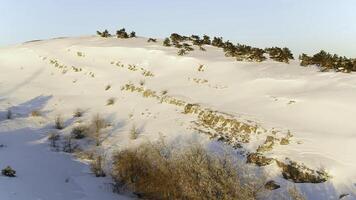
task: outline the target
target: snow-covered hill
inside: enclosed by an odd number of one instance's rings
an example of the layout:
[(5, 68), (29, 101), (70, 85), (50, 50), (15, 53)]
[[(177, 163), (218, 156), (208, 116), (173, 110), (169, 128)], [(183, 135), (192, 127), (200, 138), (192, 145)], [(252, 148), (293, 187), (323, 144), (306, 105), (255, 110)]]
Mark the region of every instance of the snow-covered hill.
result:
[[(327, 72), (319, 72), (317, 68), (312, 67), (306, 68), (299, 66), (298, 61), (292, 61), (288, 64), (268, 60), (262, 63), (238, 61), (225, 57), (222, 50), (211, 46), (206, 46), (206, 51), (195, 50), (184, 56), (177, 56), (177, 48), (162, 46), (162, 41), (148, 43), (146, 38), (117, 39), (90, 36), (77, 38), (60, 38), (43, 41), (35, 41), (0, 49), (0, 143), (5, 145), (0, 151), (0, 167), (13, 166), (18, 172), (18, 178), (14, 179), (0, 178), (0, 199), (58, 199), (97, 199), (102, 194), (107, 196), (99, 199), (112, 199), (119, 198), (102, 189), (108, 179), (96, 179), (87, 173), (88, 167), (60, 153), (51, 152), (46, 142), (46, 136), (51, 128), (55, 117), (59, 114), (66, 120), (66, 128), (60, 132), (68, 135), (75, 124), (72, 114), (77, 108), (85, 110), (83, 121), (88, 120), (97, 112), (113, 124), (103, 138), (101, 149), (107, 157), (117, 150), (137, 145), (143, 141), (156, 139), (162, 136), (168, 140), (180, 143), (192, 140), (205, 143), (220, 140), (213, 145), (229, 144), (243, 154), (244, 159), (253, 152), (275, 161), (264, 167), (271, 177), (283, 186), (294, 183), (290, 180), (286, 181), (282, 175), (283, 168), (293, 161), (303, 166), (313, 174), (324, 173), (328, 176), (327, 181), (320, 183), (300, 183), (296, 185), (311, 199), (338, 199), (341, 194), (350, 194), (343, 199), (356, 199), (356, 161), (355, 157), (356, 135), (356, 124), (354, 118), (356, 111), (356, 75), (350, 74)], [(138, 140), (130, 140), (129, 131), (134, 124), (140, 131)], [(40, 117), (31, 117), (29, 113), (37, 109), (44, 114)], [(13, 120), (5, 119), (8, 108), (13, 112)], [(109, 98), (114, 101), (114, 105), (106, 105)], [(304, 179), (296, 182), (311, 182)], [(68, 196), (60, 196), (64, 192)]]

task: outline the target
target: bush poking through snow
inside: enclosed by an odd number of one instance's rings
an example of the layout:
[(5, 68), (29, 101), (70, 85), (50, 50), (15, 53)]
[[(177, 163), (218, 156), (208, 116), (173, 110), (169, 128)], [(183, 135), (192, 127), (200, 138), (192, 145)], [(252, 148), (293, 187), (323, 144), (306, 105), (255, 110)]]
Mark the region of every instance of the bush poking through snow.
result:
[(2, 174), (3, 176), (12, 177), (16, 177), (16, 171), (9, 166), (5, 167), (7, 168), (2, 169)]
[(77, 148), (77, 146), (73, 141), (71, 136), (68, 135), (64, 137), (62, 145), (62, 151), (68, 153), (73, 153)]
[(12, 111), (9, 109), (8, 108), (6, 115), (7, 120), (8, 119), (12, 119)]
[(258, 186), (255, 183), (260, 181), (258, 179), (249, 181), (243, 184), (240, 182), (241, 178), (238, 170), (242, 168), (231, 162), (228, 157), (213, 155), (209, 154), (202, 146), (193, 146), (187, 149), (183, 149), (179, 151), (173, 151), (172, 148), (164, 144), (164, 142), (154, 144), (150, 143), (143, 144), (137, 148), (124, 150), (117, 153), (113, 156), (113, 161), (112, 176), (115, 182), (115, 186), (125, 186), (145, 199), (193, 199), (197, 200), (204, 199), (219, 199), (223, 200), (232, 199), (239, 199), (244, 200), (255, 199), (260, 190), (262, 184)]
[(75, 139), (82, 139), (86, 137), (88, 133), (88, 127), (84, 125), (81, 125), (74, 127), (71, 132), (72, 137)]
[(52, 133), (49, 133), (48, 139), (50, 143), (50, 147), (54, 148), (58, 148), (58, 146), (57, 142), (58, 142), (60, 138), (59, 134), (55, 132), (50, 132)]
[(134, 140), (138, 138), (139, 132), (135, 125), (134, 124), (130, 130), (130, 139)]
[(105, 87), (105, 91), (109, 90), (111, 87), (111, 85), (108, 85)]
[(80, 109), (76, 109), (73, 114), (73, 118), (74, 117), (78, 118), (83, 116), (84, 112), (84, 111)]
[(57, 115), (55, 119), (55, 128), (60, 130), (64, 128), (64, 122), (61, 116), (62, 115)]
[(107, 101), (107, 105), (106, 103), (107, 106), (112, 105), (116, 104), (115, 103), (115, 98), (111, 97), (113, 98), (109, 98)]
[(106, 119), (101, 118), (99, 114), (97, 114), (92, 118), (91, 125), (91, 129), (89, 136), (95, 140), (96, 144), (96, 146), (98, 146), (100, 145), (100, 141), (101, 137), (100, 138), (101, 132), (101, 130), (107, 127), (108, 125), (108, 123), (104, 120)]
[(98, 156), (91, 162), (90, 167), (91, 171), (95, 174), (96, 177), (104, 177), (106, 176), (105, 172), (104, 172), (102, 167), (103, 163), (102, 158), (101, 156)]
[(40, 117), (41, 116), (41, 112), (37, 110), (35, 110), (31, 112), (31, 117)]

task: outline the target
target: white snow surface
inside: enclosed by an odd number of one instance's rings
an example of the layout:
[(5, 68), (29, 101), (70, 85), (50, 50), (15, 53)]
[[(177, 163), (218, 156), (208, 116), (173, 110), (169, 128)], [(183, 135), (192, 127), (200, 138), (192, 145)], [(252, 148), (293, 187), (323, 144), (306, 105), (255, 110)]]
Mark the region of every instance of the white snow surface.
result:
[[(206, 45), (207, 52), (196, 50), (184, 56), (176, 56), (177, 49), (172, 47), (163, 47), (161, 41), (154, 43), (147, 43), (147, 38), (121, 39), (86, 36), (74, 38), (59, 38), (41, 41), (35, 41), (0, 49), (0, 143), (5, 145), (0, 151), (0, 167), (12, 166), (19, 173), (17, 178), (0, 177), (0, 199), (51, 199), (123, 199), (127, 198), (111, 193), (109, 186), (110, 178), (95, 178), (85, 163), (73, 159), (69, 154), (50, 151), (46, 138), (56, 115), (61, 114), (66, 120), (67, 127), (63, 130), (63, 134), (69, 133), (73, 124), (72, 112), (78, 108), (86, 110), (83, 120), (89, 120), (94, 113), (99, 113), (110, 121), (113, 125), (102, 145), (104, 150), (108, 155), (120, 149), (134, 146), (145, 140), (154, 140), (162, 135), (169, 140), (179, 143), (186, 140), (209, 141), (204, 135), (198, 134), (189, 128), (192, 120), (191, 116), (182, 114), (182, 110), (172, 105), (160, 103), (153, 99), (145, 98), (140, 94), (121, 90), (122, 86), (130, 82), (137, 85), (144, 80), (144, 87), (160, 92), (166, 90), (169, 95), (192, 103), (198, 103), (212, 109), (256, 122), (265, 128), (274, 128), (280, 130), (289, 130), (293, 135), (291, 143), (285, 146), (278, 146), (269, 153), (274, 157), (283, 159), (287, 157), (314, 169), (324, 168), (332, 177), (328, 182), (320, 184), (296, 184), (311, 199), (338, 199), (340, 194), (350, 194), (343, 199), (356, 199), (356, 125), (355, 121), (356, 105), (356, 74), (321, 72), (315, 67), (300, 67), (298, 61), (292, 61), (288, 64), (268, 60), (262, 63), (246, 62), (239, 62), (224, 56), (223, 50)], [(143, 76), (140, 70), (133, 71), (126, 68), (129, 64), (141, 67), (152, 72), (154, 77)], [(134, 123), (140, 130), (140, 138), (134, 141), (129, 139), (129, 131)], [(69, 70), (65, 74), (49, 62), (54, 58), (61, 64), (68, 66)], [(30, 117), (29, 113), (34, 110), (39, 110), (44, 113), (42, 117)], [(15, 119), (9, 120), (5, 119), (6, 111), (9, 107), (12, 111)], [(111, 97), (115, 98), (115, 105), (106, 106), (106, 101)], [(111, 63), (119, 61), (125, 65), (124, 69)], [(193, 81), (194, 78), (209, 81), (199, 84)], [(72, 67), (82, 68), (81, 72), (73, 72)], [(198, 65), (204, 65), (202, 72), (198, 71)], [(108, 90), (104, 90), (107, 85), (112, 87)], [(85, 56), (77, 56), (79, 51)]]

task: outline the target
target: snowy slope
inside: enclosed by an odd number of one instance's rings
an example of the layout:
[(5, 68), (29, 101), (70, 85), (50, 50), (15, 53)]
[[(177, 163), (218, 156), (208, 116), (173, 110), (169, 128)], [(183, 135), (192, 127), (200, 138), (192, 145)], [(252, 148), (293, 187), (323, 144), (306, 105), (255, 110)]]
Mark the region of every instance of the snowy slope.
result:
[[(350, 194), (347, 199), (356, 199), (356, 161), (355, 157), (356, 133), (356, 124), (353, 117), (356, 112), (356, 75), (329, 72), (321, 73), (314, 67), (306, 68), (300, 67), (297, 61), (293, 61), (289, 64), (279, 63), (270, 60), (261, 63), (239, 62), (225, 56), (221, 49), (208, 46), (206, 52), (196, 50), (185, 56), (176, 56), (177, 49), (170, 47), (163, 47), (160, 43), (147, 43), (147, 38), (124, 39), (92, 37), (79, 38), (60, 38), (43, 41), (37, 41), (0, 49), (0, 109), (2, 120), (0, 124), (0, 142), (6, 144), (6, 148), (0, 150), (1, 165), (12, 165), (18, 169), (19, 178), (13, 179), (0, 178), (0, 198), (4, 193), (4, 199), (21, 199), (11, 195), (32, 194), (33, 199), (47, 199), (51, 189), (59, 187), (58, 196), (49, 199), (61, 199), (60, 192), (68, 191), (67, 199), (97, 199), (97, 190), (109, 199), (114, 198), (112, 194), (103, 192), (102, 187), (104, 180), (92, 178), (88, 174), (88, 167), (73, 160), (66, 155), (50, 152), (43, 141), (48, 128), (57, 114), (61, 114), (68, 122), (68, 126), (62, 133), (70, 133), (72, 113), (78, 107), (86, 110), (85, 120), (89, 120), (93, 114), (99, 113), (112, 122), (113, 126), (103, 143), (103, 151), (110, 153), (122, 148), (135, 145), (142, 141), (155, 139), (162, 135), (169, 140), (179, 143), (189, 140), (210, 142), (208, 138), (191, 127), (195, 116), (183, 114), (182, 107), (167, 103), (162, 103), (153, 98), (144, 98), (142, 94), (121, 89), (126, 83), (161, 93), (189, 103), (196, 103), (206, 108), (233, 116), (239, 119), (255, 123), (267, 130), (276, 130), (282, 134), (289, 132), (293, 135), (288, 145), (277, 145), (267, 153), (270, 157), (282, 160), (288, 158), (314, 169), (324, 168), (332, 177), (328, 182), (319, 184), (297, 184), (312, 199), (334, 199), (345, 193)], [(44, 177), (52, 177), (53, 180), (39, 178), (38, 183), (49, 181), (47, 193), (39, 195), (40, 186), (30, 190), (27, 186), (42, 171), (34, 173), (32, 169), (42, 167), (49, 170)], [(252, 140), (243, 146), (249, 151), (254, 151), (267, 134), (254, 135)], [(140, 130), (140, 138), (134, 142), (129, 139), (128, 132), (134, 123)], [(38, 109), (46, 115), (38, 120), (27, 116), (31, 111)], [(11, 107), (16, 120), (4, 120), (6, 110)], [(111, 106), (106, 105), (107, 100), (113, 97), (117, 102)], [(63, 162), (63, 169), (58, 171), (54, 169), (58, 162)], [(23, 186), (21, 190), (13, 192), (13, 187)], [(9, 158), (4, 159), (9, 154), (22, 159)], [(71, 177), (69, 183), (64, 183), (65, 177)], [(108, 90), (104, 90), (107, 85), (112, 87)], [(24, 165), (23, 162), (31, 163), (35, 164)], [(203, 64), (202, 70), (197, 69)], [(82, 196), (86, 191), (88, 196)]]

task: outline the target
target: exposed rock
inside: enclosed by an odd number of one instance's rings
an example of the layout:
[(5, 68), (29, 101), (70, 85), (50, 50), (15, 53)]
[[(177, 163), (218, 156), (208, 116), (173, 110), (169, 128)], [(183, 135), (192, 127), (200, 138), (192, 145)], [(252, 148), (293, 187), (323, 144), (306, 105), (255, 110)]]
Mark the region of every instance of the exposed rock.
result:
[(272, 181), (269, 181), (264, 185), (265, 189), (270, 190), (274, 190), (280, 188), (280, 184), (279, 186), (275, 181), (271, 180)]
[(272, 150), (276, 140), (278, 140), (273, 136), (267, 136), (265, 141), (261, 146), (260, 144), (256, 151), (259, 152), (267, 152)]
[(247, 163), (251, 163), (255, 164), (259, 166), (265, 166), (271, 164), (274, 159), (272, 158), (268, 158), (263, 155), (259, 153), (250, 153), (249, 155), (248, 153), (247, 159)]
[(309, 168), (304, 165), (296, 163), (297, 162), (290, 161), (287, 164), (279, 161), (277, 161), (277, 165), (281, 168), (283, 177), (288, 180), (290, 180), (296, 183), (321, 183), (326, 181), (330, 178), (328, 174), (324, 171), (313, 170)]

